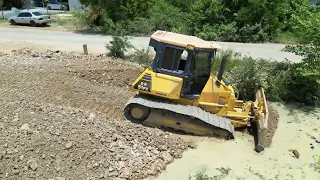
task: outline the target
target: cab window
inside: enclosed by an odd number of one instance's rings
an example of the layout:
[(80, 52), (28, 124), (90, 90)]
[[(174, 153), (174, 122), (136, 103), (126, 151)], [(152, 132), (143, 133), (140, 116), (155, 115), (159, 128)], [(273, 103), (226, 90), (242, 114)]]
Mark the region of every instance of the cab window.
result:
[(166, 46), (164, 50), (162, 59), (161, 64), (161, 69), (170, 70), (168, 71), (178, 72), (180, 73), (184, 72), (187, 56), (187, 51), (181, 48)]

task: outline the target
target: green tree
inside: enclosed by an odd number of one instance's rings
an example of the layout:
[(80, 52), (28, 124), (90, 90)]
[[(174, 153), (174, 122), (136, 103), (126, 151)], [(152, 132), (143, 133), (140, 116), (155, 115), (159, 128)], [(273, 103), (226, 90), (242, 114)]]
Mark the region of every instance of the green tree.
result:
[(297, 45), (289, 45), (284, 48), (284, 51), (293, 53), (303, 57), (302, 62), (295, 65), (291, 72), (291, 77), (289, 87), (291, 91), (291, 97), (296, 100), (310, 104), (318, 104), (320, 101), (320, 13), (316, 6), (309, 5), (306, 1), (305, 4), (301, 6), (297, 6), (296, 10), (292, 15), (290, 19), (289, 24), (292, 28), (296, 35), (302, 39), (301, 44)]
[(155, 5), (151, 7), (149, 11), (151, 23), (153, 24), (155, 29), (158, 29), (170, 31), (174, 31), (182, 33), (186, 33), (186, 17), (185, 19), (186, 13), (182, 12), (181, 11), (180, 9), (167, 3), (166, 1), (162, 0), (158, 0), (155, 4)]
[(205, 27), (211, 27), (215, 25), (218, 25), (223, 24), (226, 22), (226, 18), (223, 14), (226, 9), (220, 3), (219, 5), (218, 0), (197, 0), (191, 7), (190, 12), (188, 15), (188, 23), (190, 28), (189, 30), (190, 34), (197, 34), (204, 31)]
[(3, 7), (3, 0), (0, 0), (0, 6), (1, 14), (2, 14), (1, 18), (4, 19), (3, 9), (2, 5)]
[(115, 23), (120, 21), (129, 20), (133, 20), (138, 17), (143, 17), (147, 14), (144, 13), (151, 7), (153, 3), (152, 2), (154, 1), (136, 0), (107, 0), (109, 1), (103, 0), (80, 0), (81, 4), (86, 5), (84, 6), (90, 7), (91, 11), (90, 16), (96, 23), (94, 24), (99, 24), (101, 18), (106, 17), (110, 18)]
[[(224, 16), (229, 20), (235, 18), (237, 23), (237, 27), (240, 29), (245, 26), (255, 26), (258, 24), (264, 32), (266, 32), (268, 36), (268, 40), (274, 39), (278, 34), (283, 27), (283, 23), (286, 19), (286, 17), (289, 7), (290, 7), (289, 0), (223, 0), (223, 4), (227, 11), (225, 11)], [(253, 32), (248, 32), (251, 34), (259, 33), (259, 28), (257, 32), (257, 30)]]

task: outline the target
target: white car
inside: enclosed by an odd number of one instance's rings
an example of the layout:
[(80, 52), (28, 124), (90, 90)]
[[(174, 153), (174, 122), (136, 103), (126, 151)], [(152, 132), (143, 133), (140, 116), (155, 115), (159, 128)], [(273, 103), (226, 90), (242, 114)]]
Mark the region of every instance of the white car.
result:
[(64, 9), (63, 5), (61, 3), (53, 1), (51, 1), (47, 3), (47, 9), (50, 10), (60, 10)]
[(28, 24), (34, 27), (34, 26), (39, 25), (47, 25), (47, 23), (49, 23), (51, 19), (50, 20), (50, 16), (46, 15), (41, 14), (43, 13), (37, 12), (20, 12), (17, 16), (13, 16), (9, 18), (9, 21), (11, 25), (22, 24)]

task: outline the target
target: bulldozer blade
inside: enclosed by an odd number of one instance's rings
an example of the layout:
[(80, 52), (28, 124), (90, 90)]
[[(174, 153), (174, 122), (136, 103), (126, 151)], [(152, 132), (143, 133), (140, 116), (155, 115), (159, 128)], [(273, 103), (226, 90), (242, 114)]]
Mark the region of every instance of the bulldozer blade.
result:
[(260, 129), (267, 129), (268, 127), (268, 122), (269, 112), (265, 95), (264, 90), (265, 89), (261, 88), (257, 91), (256, 95), (256, 99), (255, 103), (254, 103), (257, 108), (258, 113), (259, 117), (258, 118), (260, 122), (259, 125), (260, 125)]
[(254, 104), (256, 108), (255, 114), (255, 118), (251, 125), (252, 125), (252, 129), (254, 138), (255, 146), (255, 151), (259, 153), (263, 151), (264, 149), (264, 143), (263, 141), (265, 134), (266, 129), (268, 129), (268, 122), (269, 114), (268, 107), (265, 95), (264, 90), (265, 89), (261, 88), (257, 91), (256, 96), (256, 100), (254, 103)]

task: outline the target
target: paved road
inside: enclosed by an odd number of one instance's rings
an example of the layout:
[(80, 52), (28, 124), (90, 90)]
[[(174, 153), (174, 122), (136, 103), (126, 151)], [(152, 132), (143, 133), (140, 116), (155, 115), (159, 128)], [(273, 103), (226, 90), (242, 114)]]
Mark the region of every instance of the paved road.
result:
[[(0, 40), (5, 41), (16, 41), (26, 43), (33, 43), (41, 45), (49, 45), (57, 49), (66, 50), (82, 51), (82, 44), (88, 44), (89, 53), (106, 53), (105, 44), (111, 40), (111, 37), (106, 35), (86, 34), (67, 32), (54, 31), (39, 27), (39, 28), (20, 27), (16, 28), (8, 28), (0, 27)], [(286, 45), (278, 44), (254, 44), (234, 43), (218, 42), (222, 47), (222, 49), (226, 49), (230, 48), (237, 52), (250, 55), (255, 58), (260, 58), (274, 59), (280, 61), (284, 60), (286, 58), (292, 61), (296, 62), (301, 60), (301, 57), (295, 55), (290, 53), (281, 52), (281, 49)], [(149, 38), (147, 37), (134, 37), (130, 40), (132, 44), (138, 48), (145, 48), (148, 46)], [(4, 44), (0, 45), (0, 52), (4, 45)]]

